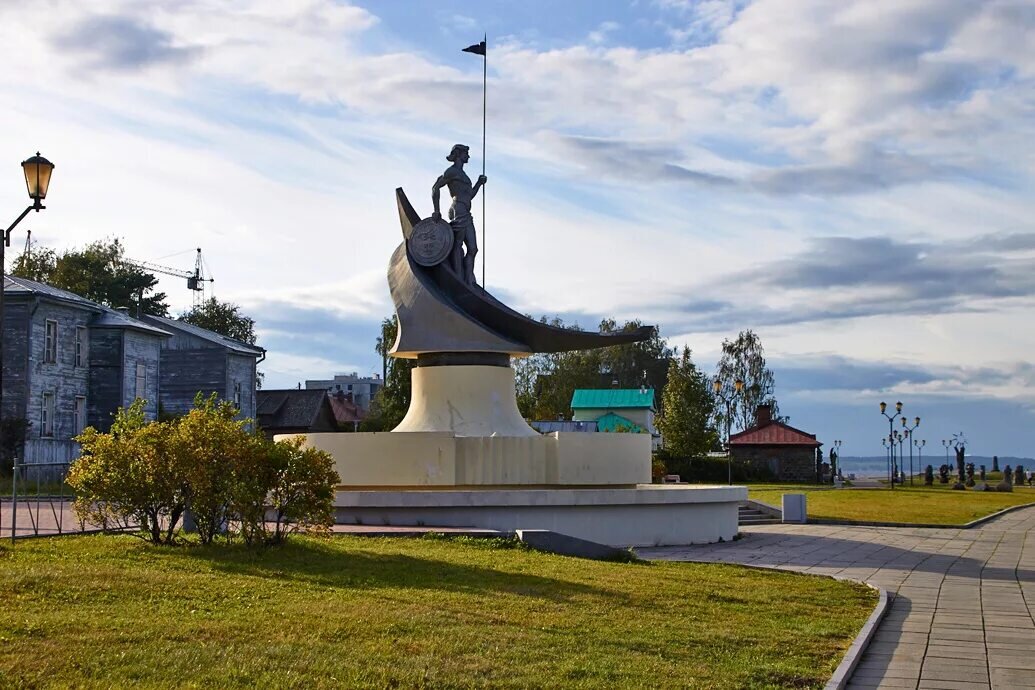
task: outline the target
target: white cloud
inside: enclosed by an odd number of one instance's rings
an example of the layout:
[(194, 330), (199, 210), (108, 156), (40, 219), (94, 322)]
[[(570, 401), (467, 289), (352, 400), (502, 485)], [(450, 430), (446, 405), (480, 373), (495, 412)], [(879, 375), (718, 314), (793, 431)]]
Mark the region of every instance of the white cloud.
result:
[[(688, 330), (665, 298), (674, 295), (690, 309), (726, 299), (730, 314), (748, 320), (759, 305), (775, 310), (843, 305), (859, 298), (850, 289), (805, 290), (799, 285), (714, 289), (747, 267), (771, 267), (819, 237), (894, 237), (936, 245), (984, 235), (1030, 231), (1035, 146), (1033, 16), (1030, 3), (999, 0), (757, 0), (752, 3), (659, 1), (678, 43), (667, 49), (629, 47), (619, 29), (601, 16), (583, 29), (587, 44), (543, 50), (516, 38), (495, 42), (490, 60), (488, 230), (489, 283), (534, 313), (622, 313), (661, 321), (662, 328)], [(329, 0), (200, 0), (139, 3), (129, 0), (0, 4), (0, 35), (9, 56), (0, 83), (6, 107), (0, 149), (24, 156), (39, 148), (58, 163), (49, 210), (30, 221), (37, 237), (68, 247), (109, 233), (125, 236), (133, 254), (146, 259), (201, 245), (217, 278), (217, 294), (264, 311), (274, 298), (305, 313), (322, 305), (334, 318), (376, 321), (389, 307), (382, 274), (398, 238), (392, 190), (402, 184), (421, 209), (450, 143), (476, 140), (481, 127), (479, 66), (439, 62), (422, 47), (371, 50), (371, 30), (390, 32), (371, 10)], [(908, 337), (892, 347), (903, 359), (1009, 361), (1035, 344), (1024, 306), (994, 300), (964, 306), (984, 310), (887, 320)], [(884, 320), (860, 316), (821, 327), (772, 326), (773, 345), (786, 355), (809, 351), (818, 329), (834, 349), (863, 356), (884, 334)], [(287, 377), (304, 366), (361, 368), (351, 351), (321, 358), (310, 354), (282, 366)], [(697, 352), (732, 325), (717, 320), (686, 334)], [(171, 279), (164, 287), (178, 300), (188, 295)]]

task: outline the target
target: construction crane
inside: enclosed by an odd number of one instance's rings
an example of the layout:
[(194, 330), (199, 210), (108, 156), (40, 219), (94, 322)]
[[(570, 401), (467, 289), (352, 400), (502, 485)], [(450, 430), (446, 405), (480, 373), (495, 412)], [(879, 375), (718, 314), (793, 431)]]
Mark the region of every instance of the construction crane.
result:
[(193, 306), (197, 307), (205, 301), (205, 283), (214, 283), (214, 278), (206, 277), (204, 261), (201, 248), (197, 248), (195, 266), (192, 272), (173, 268), (150, 262), (130, 259), (122, 259), (127, 263), (149, 271), (187, 279), (187, 288), (193, 292)]

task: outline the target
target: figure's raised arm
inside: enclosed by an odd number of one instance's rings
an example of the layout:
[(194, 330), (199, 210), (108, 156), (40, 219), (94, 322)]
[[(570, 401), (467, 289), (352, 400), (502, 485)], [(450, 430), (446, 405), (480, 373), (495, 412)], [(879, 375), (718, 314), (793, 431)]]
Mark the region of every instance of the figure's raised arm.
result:
[(432, 188), (433, 218), (439, 219), (441, 218), (440, 205), (440, 189), (445, 186), (447, 183), (444, 176), (439, 176)]

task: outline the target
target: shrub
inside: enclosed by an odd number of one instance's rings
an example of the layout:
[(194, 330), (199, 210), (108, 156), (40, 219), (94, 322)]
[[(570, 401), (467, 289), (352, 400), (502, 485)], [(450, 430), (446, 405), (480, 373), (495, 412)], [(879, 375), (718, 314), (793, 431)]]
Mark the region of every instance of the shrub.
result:
[(733, 482), (756, 481), (770, 481), (774, 478), (767, 468), (734, 461), (731, 469), (726, 458), (718, 457), (685, 457), (674, 455), (664, 449), (659, 449), (653, 456), (664, 465), (664, 474), (678, 474), (683, 481), (694, 483), (727, 483), (732, 469), (732, 478)]
[(251, 467), (249, 455), (254, 452), (254, 441), (246, 426), (246, 421), (236, 419), (237, 408), (228, 401), (219, 402), (214, 394), (207, 399), (199, 395), (195, 400), (195, 407), (176, 423), (177, 441), (175, 452), (181, 454), (186, 472), (187, 504), (202, 543), (210, 543), (217, 534), (226, 530), (232, 496), (236, 488), (235, 483), (242, 475), (238, 468)]
[(181, 456), (176, 451), (176, 429), (168, 423), (145, 423), (142, 400), (137, 400), (128, 408), (117, 411), (110, 433), (101, 433), (89, 426), (77, 439), (83, 448), (80, 458), (70, 467), (66, 481), (77, 494), (73, 508), (79, 518), (104, 527), (112, 526), (126, 528), (138, 522), (146, 539), (156, 544), (171, 543), (185, 506), (185, 474)]
[(81, 518), (102, 526), (129, 527), (139, 522), (143, 537), (156, 544), (173, 543), (180, 518), (190, 509), (201, 543), (211, 543), (218, 534), (235, 528), (248, 545), (278, 542), (300, 526), (312, 528), (330, 525), (332, 518), (333, 491), (338, 480), (330, 454), (302, 446), (301, 439), (274, 443), (248, 431), (248, 421), (236, 419), (237, 410), (232, 404), (198, 396), (193, 410), (177, 420), (145, 422), (142, 400), (118, 412), (110, 433), (101, 433), (90, 427), (78, 438), (84, 453), (70, 468), (68, 482), (77, 493), (75, 510)]
[(308, 529), (329, 527), (333, 522), (333, 508), (334, 488), (340, 480), (334, 466), (334, 460), (329, 453), (313, 448), (303, 448), (301, 438), (275, 442), (268, 456), (274, 472), (274, 479), (269, 492), (269, 504), (273, 514), (274, 531), (270, 536), (273, 541), (281, 541), (288, 533), (300, 526)]

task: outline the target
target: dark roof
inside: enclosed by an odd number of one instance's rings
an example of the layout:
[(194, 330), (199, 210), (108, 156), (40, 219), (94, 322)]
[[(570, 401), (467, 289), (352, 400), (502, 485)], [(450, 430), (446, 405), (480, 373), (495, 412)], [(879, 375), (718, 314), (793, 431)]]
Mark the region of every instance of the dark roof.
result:
[(257, 390), (256, 420), (260, 427), (268, 429), (309, 429), (319, 421), (321, 411), (326, 406), (328, 413), (333, 418), (326, 390), (287, 389), (285, 390)]
[(263, 348), (243, 342), (177, 319), (148, 315), (141, 317), (167, 331), (178, 331), (207, 341), (225, 348), (239, 354), (254, 356), (260, 356), (265, 352)]
[(814, 448), (823, 445), (816, 440), (816, 436), (777, 421), (768, 421), (748, 428), (729, 437), (729, 445), (733, 446), (742, 445), (808, 446)]
[(94, 312), (96, 316), (90, 324), (92, 327), (107, 328), (123, 328), (136, 330), (163, 337), (172, 337), (168, 331), (134, 318), (116, 310), (73, 293), (43, 283), (9, 275), (4, 275), (4, 294), (13, 296), (22, 295), (33, 295), (75, 306)]

